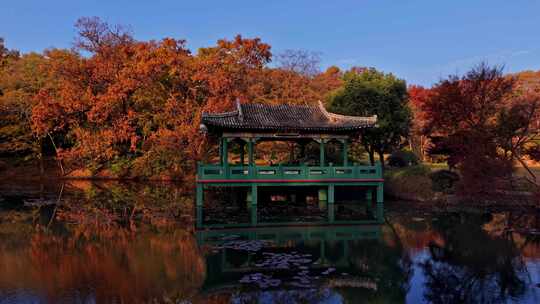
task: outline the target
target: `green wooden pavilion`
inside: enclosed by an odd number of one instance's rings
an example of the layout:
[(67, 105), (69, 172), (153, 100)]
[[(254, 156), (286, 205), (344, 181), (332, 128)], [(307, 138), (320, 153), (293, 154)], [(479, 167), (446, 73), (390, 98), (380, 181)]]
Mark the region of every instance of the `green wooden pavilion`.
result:
[[(248, 187), (246, 200), (252, 209), (251, 225), (265, 224), (257, 221), (258, 192), (265, 187), (279, 187), (290, 190), (294, 187), (305, 186), (318, 187), (318, 200), (328, 208), (328, 222), (335, 223), (334, 208), (336, 191), (347, 191), (347, 187), (363, 187), (365, 196), (357, 200), (374, 206), (369, 209), (372, 216), (367, 222), (374, 223), (381, 222), (383, 218), (383, 180), (382, 169), (379, 163), (372, 166), (353, 163), (349, 160), (348, 151), (351, 140), (360, 137), (364, 129), (376, 127), (377, 117), (360, 117), (340, 115), (328, 112), (320, 101), (317, 105), (293, 105), (281, 104), (277, 105), (241, 103), (237, 102), (235, 111), (220, 113), (203, 113), (200, 127), (201, 131), (219, 141), (219, 159), (213, 164), (198, 164), (196, 187), (196, 204), (198, 209), (197, 224), (202, 227), (202, 208), (204, 200), (205, 190), (215, 187)], [(280, 161), (272, 158), (273, 150), (256, 151), (258, 143), (277, 141), (292, 143), (296, 146), (290, 153), (289, 161)], [(256, 152), (270, 160), (265, 164), (255, 159)], [(236, 147), (237, 157), (234, 161), (231, 155), (233, 143)], [(314, 158), (313, 147), (319, 151)], [(307, 150), (312, 152), (310, 157)]]

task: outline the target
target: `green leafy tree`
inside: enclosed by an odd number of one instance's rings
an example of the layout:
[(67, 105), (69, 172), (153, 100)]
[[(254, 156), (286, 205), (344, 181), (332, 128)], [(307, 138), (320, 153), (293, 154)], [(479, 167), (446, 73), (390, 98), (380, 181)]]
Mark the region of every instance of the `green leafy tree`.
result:
[(398, 148), (404, 137), (408, 135), (411, 122), (411, 113), (407, 101), (407, 89), (405, 81), (398, 78), (391, 74), (386, 74), (375, 69), (353, 68), (344, 75), (344, 85), (329, 96), (330, 109), (335, 112), (348, 115), (368, 116), (377, 114), (378, 120), (378, 127), (365, 131), (360, 141), (368, 153), (372, 164), (374, 163), (374, 156), (376, 152), (384, 166), (384, 153), (388, 153)]
[(43, 72), (43, 66), (46, 60), (43, 56), (35, 53), (20, 55), (17, 51), (9, 50), (5, 48), (1, 39), (0, 41), (0, 155), (4, 156), (25, 158), (28, 159), (35, 159), (41, 157), (41, 144), (40, 139), (34, 136), (30, 127), (30, 123), (32, 108), (35, 103), (33, 97), (46, 84), (45, 75)]

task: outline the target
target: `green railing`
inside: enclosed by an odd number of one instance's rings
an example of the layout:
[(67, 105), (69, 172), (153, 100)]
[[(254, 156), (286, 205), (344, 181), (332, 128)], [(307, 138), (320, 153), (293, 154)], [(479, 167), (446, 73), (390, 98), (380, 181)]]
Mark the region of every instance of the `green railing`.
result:
[(348, 166), (284, 166), (280, 165), (272, 166), (211, 165), (199, 164), (197, 177), (198, 181), (220, 181), (233, 180), (237, 181), (248, 180), (285, 180), (289, 181), (310, 180), (341, 180), (352, 179), (350, 180), (364, 179), (368, 180), (373, 179), (382, 179), (383, 177), (381, 165), (378, 163), (373, 166), (350, 165)]

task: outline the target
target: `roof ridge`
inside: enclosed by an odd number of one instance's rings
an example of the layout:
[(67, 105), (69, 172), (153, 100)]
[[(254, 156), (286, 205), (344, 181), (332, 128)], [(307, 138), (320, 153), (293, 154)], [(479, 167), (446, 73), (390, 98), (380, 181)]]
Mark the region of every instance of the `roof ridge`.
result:
[(243, 122), (244, 118), (242, 107), (242, 106), (238, 98), (237, 98), (235, 102), (236, 109), (237, 109), (236, 111), (238, 115), (239, 120), (242, 122)]
[(214, 113), (202, 112), (202, 117), (213, 117), (218, 118), (225, 117), (238, 116), (238, 110), (236, 110), (232, 111), (219, 113)]
[(288, 107), (307, 108), (316, 108), (318, 107), (311, 104), (297, 104), (281, 103), (277, 104), (267, 103), (263, 103), (259, 102), (255, 103), (250, 102), (248, 103), (241, 103), (241, 106), (258, 106), (277, 107)]
[(371, 122), (376, 123), (377, 121), (377, 115), (367, 116), (368, 117), (354, 116), (344, 115), (330, 112), (326, 110), (325, 106), (323, 105), (322, 101), (318, 100), (318, 105), (322, 113), (329, 119), (347, 119), (355, 121), (364, 122)]

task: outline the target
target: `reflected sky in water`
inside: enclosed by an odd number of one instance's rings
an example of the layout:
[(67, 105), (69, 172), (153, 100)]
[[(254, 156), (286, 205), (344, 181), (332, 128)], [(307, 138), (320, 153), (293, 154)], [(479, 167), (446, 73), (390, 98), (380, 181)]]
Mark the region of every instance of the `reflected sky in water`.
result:
[(538, 215), (523, 212), (475, 213), (429, 213), (395, 208), (387, 203), (387, 222), (383, 225), (348, 225), (212, 229), (196, 230), (191, 189), (168, 184), (96, 183), (75, 181), (64, 184), (0, 185), (0, 303), (149, 303), (326, 303), (540, 303), (540, 220)]

